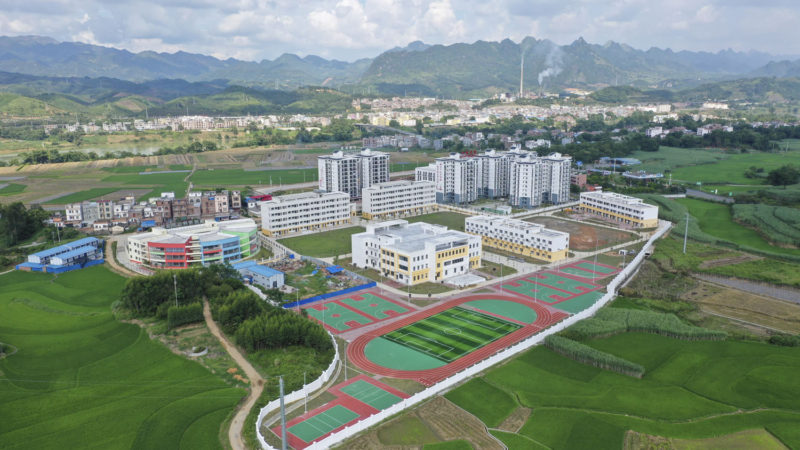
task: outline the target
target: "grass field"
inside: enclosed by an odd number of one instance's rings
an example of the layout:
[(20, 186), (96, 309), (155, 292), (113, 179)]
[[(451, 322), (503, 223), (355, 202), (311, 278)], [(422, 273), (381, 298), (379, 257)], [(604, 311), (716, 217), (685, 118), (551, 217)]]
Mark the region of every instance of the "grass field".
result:
[(245, 392), (231, 387), (198, 364), (176, 355), (159, 343), (149, 339), (147, 333), (136, 325), (117, 322), (111, 312), (111, 304), (118, 298), (124, 279), (100, 266), (56, 276), (21, 272), (14, 272), (0, 276), (0, 337), (19, 349), (18, 353), (0, 361), (0, 424), (0, 448), (24, 447), (44, 449), (83, 448), (90, 446), (113, 449), (144, 448), (221, 448), (219, 429)]
[[(645, 366), (647, 374), (639, 380), (580, 364), (540, 347), (523, 354), (507, 364), (489, 371), (484, 377), (485, 383), (468, 383), (450, 392), (447, 398), (491, 424), (504, 419), (502, 412), (509, 411), (508, 398), (513, 395), (523, 406), (533, 408), (533, 413), (512, 441), (521, 442), (526, 438), (553, 448), (578, 448), (621, 449), (627, 430), (684, 440), (704, 439), (727, 435), (745, 430), (764, 428), (790, 447), (800, 447), (800, 380), (790, 375), (800, 369), (800, 348), (778, 347), (760, 343), (735, 341), (686, 341), (639, 333), (625, 333), (609, 338), (585, 342), (593, 347)], [(485, 409), (487, 404), (505, 405), (495, 411)]]
[(437, 212), (413, 217), (405, 218), (409, 223), (424, 222), (434, 224), (443, 225), (453, 230), (464, 231), (465, 225), (464, 221), (468, 216), (462, 214), (451, 212)]
[(188, 183), (182, 180), (188, 175), (185, 173), (161, 173), (145, 175), (135, 174), (119, 174), (107, 176), (101, 180), (104, 182), (115, 182), (123, 184), (125, 188), (135, 186), (153, 189), (148, 193), (141, 196), (139, 200), (148, 198), (154, 196), (159, 196), (161, 192), (174, 192), (177, 198), (183, 198), (186, 194), (188, 187)]
[(364, 232), (366, 228), (357, 226), (353, 227), (343, 228), (330, 231), (280, 239), (280, 243), (300, 254), (319, 258), (330, 257), (347, 254), (351, 253), (351, 235), (357, 233)]
[(14, 195), (23, 192), (27, 186), (23, 184), (14, 183), (10, 183), (0, 189), (0, 196)]
[(66, 204), (80, 202), (97, 198), (120, 190), (118, 187), (105, 187), (103, 188), (93, 188), (77, 192), (53, 199), (46, 202), (49, 204)]
[(318, 172), (316, 168), (310, 169), (285, 169), (254, 171), (248, 171), (237, 169), (228, 169), (198, 170), (192, 175), (191, 180), (195, 185), (212, 187), (219, 186), (273, 185), (302, 183), (307, 182), (316, 181)]
[(664, 172), (668, 170), (674, 170), (679, 167), (716, 163), (728, 159), (730, 155), (720, 150), (715, 149), (693, 148), (680, 148), (661, 146), (657, 152), (636, 151), (630, 157), (642, 160), (642, 165), (634, 166), (634, 170), (644, 170), (652, 172)]
[(771, 245), (755, 231), (734, 222), (733, 220), (730, 206), (723, 204), (688, 198), (676, 200), (689, 209), (690, 214), (696, 218), (702, 231), (716, 237), (736, 243), (736, 244), (774, 253), (800, 256), (800, 249), (788, 249)]
[(520, 328), (520, 326), (498, 318), (459, 307), (454, 307), (386, 334), (382, 338), (425, 354), (448, 363), (461, 357)]
[(793, 163), (800, 158), (800, 151), (793, 150), (785, 153), (772, 153), (754, 152), (742, 154), (734, 154), (713, 164), (704, 164), (692, 166), (680, 167), (672, 169), (673, 181), (678, 180), (685, 181), (690, 183), (701, 182), (705, 184), (709, 183), (724, 184), (764, 184), (765, 180), (761, 178), (748, 178), (744, 176), (745, 171), (752, 166), (763, 168), (766, 173), (781, 166)]

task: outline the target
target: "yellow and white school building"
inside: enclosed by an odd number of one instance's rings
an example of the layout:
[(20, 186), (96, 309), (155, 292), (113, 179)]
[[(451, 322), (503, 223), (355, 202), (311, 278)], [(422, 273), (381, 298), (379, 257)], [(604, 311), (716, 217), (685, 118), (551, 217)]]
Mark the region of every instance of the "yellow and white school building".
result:
[(413, 285), (426, 282), (437, 282), (464, 275), (481, 266), (482, 249), (480, 238), (463, 232), (448, 229), (444, 226), (419, 222), (410, 224), (405, 220), (393, 220), (368, 225), (365, 232), (351, 235), (353, 266), (378, 270), (387, 278), (406, 285)]
[(577, 209), (581, 211), (618, 221), (639, 228), (647, 228), (656, 227), (658, 223), (658, 206), (644, 203), (642, 199), (611, 192), (594, 191), (580, 193), (580, 203)]
[(508, 252), (551, 262), (563, 260), (568, 256), (569, 240), (569, 233), (548, 229), (541, 225), (515, 219), (483, 215), (470, 217), (465, 220), (465, 229), (467, 233), (473, 234), (481, 237), (483, 245)]
[(435, 211), (437, 208), (435, 190), (435, 183), (427, 181), (421, 181), (399, 180), (376, 184), (362, 190), (362, 216), (366, 219), (387, 219), (409, 214), (418, 215)]
[(262, 226), (262, 232), (268, 236), (281, 236), (309, 231), (318, 231), (328, 228), (351, 223), (351, 212), (350, 195), (345, 192), (325, 192), (315, 191), (275, 197), (271, 200), (260, 203)]

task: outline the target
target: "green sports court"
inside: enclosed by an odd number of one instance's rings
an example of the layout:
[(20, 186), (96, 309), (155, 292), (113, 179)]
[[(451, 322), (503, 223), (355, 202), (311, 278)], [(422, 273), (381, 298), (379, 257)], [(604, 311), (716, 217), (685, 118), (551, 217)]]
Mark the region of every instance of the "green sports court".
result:
[(340, 391), (378, 410), (383, 410), (401, 401), (401, 398), (365, 380), (359, 380), (340, 388)]
[[(374, 341), (384, 340), (410, 349), (446, 363), (451, 362), (522, 327), (517, 324), (486, 314), (456, 306), (388, 333)], [(404, 367), (403, 361), (399, 361), (400, 365)]]
[(374, 322), (370, 319), (336, 302), (328, 302), (323, 304), (313, 306), (305, 309), (309, 315), (321, 322), (325, 325), (338, 331), (344, 331)]
[(472, 300), (461, 305), (479, 310), (479, 312), (484, 312), (500, 316), (524, 323), (529, 324), (534, 323), (538, 317), (536, 311), (528, 306), (518, 303), (510, 301), (493, 299), (487, 299), (483, 300)]
[(357, 295), (339, 300), (339, 302), (345, 305), (358, 310), (368, 315), (380, 320), (399, 315), (409, 311), (409, 308), (400, 305), (396, 303), (370, 293), (363, 293), (365, 294)]
[(340, 405), (335, 406), (287, 428), (288, 432), (296, 436), (307, 443), (329, 433), (339, 427), (353, 420), (357, 419), (360, 415), (344, 406)]

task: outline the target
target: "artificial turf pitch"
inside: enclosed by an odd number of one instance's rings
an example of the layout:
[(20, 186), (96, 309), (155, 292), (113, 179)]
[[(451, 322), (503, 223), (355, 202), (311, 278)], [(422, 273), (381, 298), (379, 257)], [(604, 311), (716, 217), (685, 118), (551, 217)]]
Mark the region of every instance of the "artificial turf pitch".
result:
[(306, 442), (310, 442), (359, 417), (358, 413), (354, 412), (342, 405), (337, 405), (288, 428), (287, 431)]
[(386, 334), (381, 337), (387, 340), (415, 350), (447, 363), (451, 362), (520, 328), (520, 325), (488, 315), (456, 306), (444, 311)]

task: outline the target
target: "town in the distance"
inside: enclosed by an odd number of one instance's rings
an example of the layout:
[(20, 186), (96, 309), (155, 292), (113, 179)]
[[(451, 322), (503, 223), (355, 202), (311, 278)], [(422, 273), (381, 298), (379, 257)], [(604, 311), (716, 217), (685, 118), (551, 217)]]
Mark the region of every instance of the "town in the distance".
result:
[[(417, 42), (352, 62), (289, 54), (259, 62), (189, 53), (132, 52), (118, 48), (9, 33), (0, 45), (0, 448), (221, 449), (644, 449), (800, 449), (800, 57), (749, 51), (639, 50), (621, 43), (591, 44), (580, 38), (565, 46), (532, 38), (433, 45)], [(10, 17), (27, 17), (16, 8), (0, 7)]]

